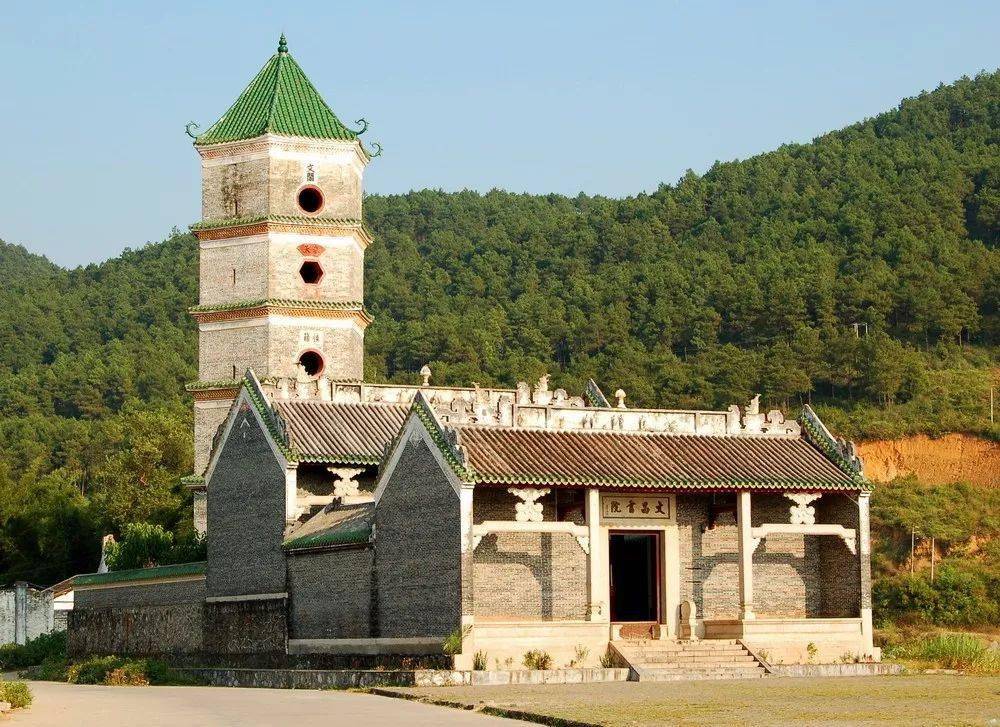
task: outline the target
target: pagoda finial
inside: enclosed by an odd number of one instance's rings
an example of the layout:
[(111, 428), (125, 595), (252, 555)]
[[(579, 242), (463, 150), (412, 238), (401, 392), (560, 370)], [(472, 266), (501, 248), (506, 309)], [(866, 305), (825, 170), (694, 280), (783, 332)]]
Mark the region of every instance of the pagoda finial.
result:
[(287, 54), (288, 52), (287, 41), (283, 32), (280, 36), (278, 48), (278, 53), (282, 53)]

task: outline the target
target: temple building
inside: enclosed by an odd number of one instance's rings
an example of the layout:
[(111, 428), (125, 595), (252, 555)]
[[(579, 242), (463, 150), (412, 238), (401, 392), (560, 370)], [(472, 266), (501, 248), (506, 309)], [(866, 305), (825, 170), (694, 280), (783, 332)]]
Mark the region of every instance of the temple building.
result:
[(452, 664), (468, 670), (477, 651), (494, 664), (519, 664), (528, 649), (547, 650), (558, 664), (596, 665), (601, 658), (633, 667), (638, 675), (700, 669), (712, 675), (757, 676), (770, 661), (878, 660), (872, 637), (868, 482), (852, 446), (834, 437), (808, 406), (796, 421), (760, 408), (759, 397), (721, 412), (632, 408), (620, 389), (609, 399), (593, 380), (579, 395), (550, 387), (548, 377), (506, 388), (432, 386), (433, 372), (425, 365), (418, 385), (364, 383), (362, 341), (372, 319), (363, 306), (363, 253), (373, 239), (361, 221), (364, 167), (381, 148), (361, 142), (368, 123), (342, 124), (293, 60), (283, 38), (277, 51), (221, 119), (194, 139), (203, 169), (203, 220), (192, 226), (200, 245), (200, 302), (191, 311), (199, 325), (199, 380), (190, 385), (195, 411), (195, 521), (208, 540), (208, 562), (78, 577), (69, 640), (73, 652), (165, 653), (267, 661), (317, 657), (441, 655), (445, 639), (458, 640)]

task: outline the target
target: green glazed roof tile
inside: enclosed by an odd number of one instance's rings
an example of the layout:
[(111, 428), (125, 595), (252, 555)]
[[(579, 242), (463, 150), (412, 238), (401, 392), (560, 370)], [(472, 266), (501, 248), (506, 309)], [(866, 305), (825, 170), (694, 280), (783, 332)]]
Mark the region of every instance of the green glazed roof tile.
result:
[(325, 102), (299, 66), (289, 54), (282, 35), (278, 51), (268, 61), (224, 115), (206, 131), (195, 139), (195, 145), (201, 146), (256, 138), (267, 133), (291, 136), (322, 139), (354, 140), (358, 135), (343, 124)]
[(74, 584), (78, 586), (148, 580), (171, 577), (194, 576), (204, 574), (206, 567), (206, 561), (169, 565), (156, 567), (77, 575), (74, 580)]

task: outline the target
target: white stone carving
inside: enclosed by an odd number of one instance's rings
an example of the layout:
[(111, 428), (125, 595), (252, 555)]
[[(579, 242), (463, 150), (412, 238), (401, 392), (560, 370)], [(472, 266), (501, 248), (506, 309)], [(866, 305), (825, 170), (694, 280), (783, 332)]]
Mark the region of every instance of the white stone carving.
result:
[(626, 395), (625, 390), (618, 388), (614, 393), (617, 403), (616, 407), (620, 409), (625, 409), (626, 407), (625, 403)]
[(486, 521), (472, 526), (471, 541), (473, 551), (478, 546), (484, 536), (488, 534), (513, 533), (529, 533), (568, 534), (573, 536), (585, 553), (590, 553), (590, 534), (588, 526), (562, 521), (529, 522), (511, 521)]
[(856, 530), (837, 524), (796, 524), (770, 523), (751, 528), (751, 536), (753, 540), (753, 550), (755, 550), (761, 541), (773, 534), (795, 534), (836, 536), (840, 538), (851, 553), (856, 554), (857, 535)]
[(333, 496), (336, 498), (350, 498), (359, 496), (359, 483), (354, 479), (363, 472), (365, 468), (335, 467), (328, 467), (328, 471), (339, 478), (337, 482), (335, 482)]
[(784, 493), (786, 497), (796, 503), (789, 508), (790, 516), (790, 523), (794, 525), (811, 525), (815, 524), (815, 508), (810, 504), (821, 497), (822, 493)]
[(539, 379), (533, 391), (532, 402), (538, 405), (547, 406), (553, 400), (553, 393), (548, 389), (549, 374), (543, 374)]
[(765, 417), (760, 412), (760, 394), (756, 394), (749, 402), (743, 416), (743, 428), (745, 432), (752, 434), (759, 434), (763, 432), (763, 428)]
[(430, 367), (426, 364), (422, 366), (419, 372), (422, 378), (422, 387), (428, 387), (432, 373)]
[(515, 520), (518, 522), (543, 522), (543, 508), (542, 504), (537, 502), (538, 499), (550, 493), (550, 488), (508, 488), (508, 492), (523, 501), (515, 504)]

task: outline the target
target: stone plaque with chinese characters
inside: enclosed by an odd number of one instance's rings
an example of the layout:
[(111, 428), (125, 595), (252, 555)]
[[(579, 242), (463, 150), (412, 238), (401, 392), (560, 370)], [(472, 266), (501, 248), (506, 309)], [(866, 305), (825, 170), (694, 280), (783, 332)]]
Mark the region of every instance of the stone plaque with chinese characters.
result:
[(602, 519), (615, 520), (673, 520), (672, 503), (672, 497), (668, 495), (655, 496), (641, 495), (618, 495), (604, 494), (602, 498)]

